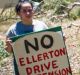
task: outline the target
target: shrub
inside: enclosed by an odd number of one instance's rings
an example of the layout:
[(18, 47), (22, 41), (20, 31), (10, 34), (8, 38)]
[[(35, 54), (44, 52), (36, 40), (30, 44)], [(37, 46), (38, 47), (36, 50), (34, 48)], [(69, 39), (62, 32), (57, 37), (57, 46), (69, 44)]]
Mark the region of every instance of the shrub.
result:
[(75, 6), (70, 12), (69, 16), (71, 16), (69, 17), (75, 20), (78, 18), (80, 18), (80, 7)]
[(4, 45), (3, 41), (0, 40), (0, 59), (1, 61), (4, 57), (5, 58), (9, 56), (9, 53), (5, 51), (7, 50), (4, 49)]

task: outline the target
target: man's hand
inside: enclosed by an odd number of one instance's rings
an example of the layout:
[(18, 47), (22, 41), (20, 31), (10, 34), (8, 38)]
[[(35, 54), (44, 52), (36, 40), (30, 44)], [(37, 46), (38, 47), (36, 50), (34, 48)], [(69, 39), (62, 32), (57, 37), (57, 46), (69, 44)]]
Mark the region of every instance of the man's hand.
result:
[(0, 34), (0, 41), (1, 39), (4, 43), (4, 47), (7, 52), (11, 53), (13, 49), (12, 46), (12, 41), (3, 34)]
[(5, 50), (10, 53), (11, 53), (13, 49), (12, 46), (12, 41), (8, 38), (6, 38), (5, 45)]

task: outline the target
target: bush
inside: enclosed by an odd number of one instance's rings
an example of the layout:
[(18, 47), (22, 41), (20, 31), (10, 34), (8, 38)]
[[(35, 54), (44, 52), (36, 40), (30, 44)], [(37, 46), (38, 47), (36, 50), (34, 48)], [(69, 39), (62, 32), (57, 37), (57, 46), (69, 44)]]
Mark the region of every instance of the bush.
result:
[(64, 14), (64, 10), (65, 11), (67, 6), (71, 3), (75, 1), (73, 0), (74, 1), (70, 0), (45, 0), (44, 3), (43, 8), (45, 11), (48, 10), (53, 10), (54, 13), (52, 14)]
[(3, 41), (0, 40), (0, 59), (1, 61), (4, 57), (5, 58), (9, 56), (9, 53), (5, 51), (7, 50), (4, 49), (4, 45)]
[(75, 20), (78, 18), (80, 18), (80, 7), (76, 7), (78, 6), (74, 7), (71, 11), (69, 15), (69, 17)]

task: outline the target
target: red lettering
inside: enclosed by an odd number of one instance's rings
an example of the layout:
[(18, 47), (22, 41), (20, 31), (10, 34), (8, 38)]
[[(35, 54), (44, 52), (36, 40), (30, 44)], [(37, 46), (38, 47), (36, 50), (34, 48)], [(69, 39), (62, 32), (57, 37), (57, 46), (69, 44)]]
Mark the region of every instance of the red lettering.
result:
[(34, 68), (34, 73), (40, 72), (40, 69), (39, 65), (36, 65), (32, 68)]
[(32, 73), (32, 69), (29, 67), (26, 68), (27, 75), (31, 75)]
[(49, 59), (49, 57), (47, 53), (43, 53), (43, 56), (44, 60)]
[(52, 62), (52, 67), (53, 69), (58, 68), (57, 64), (55, 63), (58, 61), (55, 60), (53, 61)]
[(55, 50), (54, 54), (57, 58), (59, 55), (59, 50)]
[(70, 68), (62, 68), (64, 69), (59, 70), (61, 69), (57, 70), (55, 70), (54, 73), (56, 75), (66, 75), (71, 74), (72, 75), (71, 72)]
[(67, 54), (66, 48), (62, 48), (64, 49), (60, 49), (60, 52), (61, 56)]
[(61, 75), (61, 71), (59, 69), (57, 73), (59, 75)]
[(47, 75), (47, 73), (43, 73), (42, 75)]
[(24, 58), (19, 58), (19, 60), (20, 66), (24, 66), (25, 65), (24, 60)]
[(48, 75), (54, 75), (54, 74), (53, 70), (52, 72), (48, 72)]
[(41, 67), (42, 73), (44, 71), (44, 67), (41, 63)]
[(66, 75), (67, 74), (68, 75), (66, 70), (64, 69), (62, 69), (62, 75)]
[(33, 62), (37, 62), (37, 60), (33, 55), (32, 58)]
[(61, 74), (60, 70), (57, 71), (56, 69), (54, 72), (55, 75), (61, 75)]
[(26, 62), (27, 64), (31, 64), (33, 62), (30, 62), (29, 57), (26, 57)]
[(42, 61), (43, 60), (41, 56), (42, 56), (42, 54), (38, 54), (37, 57), (38, 57), (38, 61)]
[(51, 51), (47, 53), (50, 53), (50, 57), (53, 58), (53, 52), (55, 51)]
[(71, 68), (69, 66), (67, 69), (66, 67), (67, 75), (69, 74), (67, 73), (72, 73)]
[(49, 61), (47, 65), (44, 63), (45, 68), (48, 70), (50, 69), (50, 63)]

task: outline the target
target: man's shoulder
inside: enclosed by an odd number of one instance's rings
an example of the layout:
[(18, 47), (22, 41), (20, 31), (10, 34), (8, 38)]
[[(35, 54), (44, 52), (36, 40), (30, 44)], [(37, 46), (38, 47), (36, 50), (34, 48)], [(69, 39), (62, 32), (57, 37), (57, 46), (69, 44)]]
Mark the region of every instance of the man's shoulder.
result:
[(40, 25), (45, 24), (43, 21), (34, 19), (33, 22), (34, 25)]
[(13, 29), (20, 23), (18, 22), (14, 23), (10, 26), (10, 29)]

